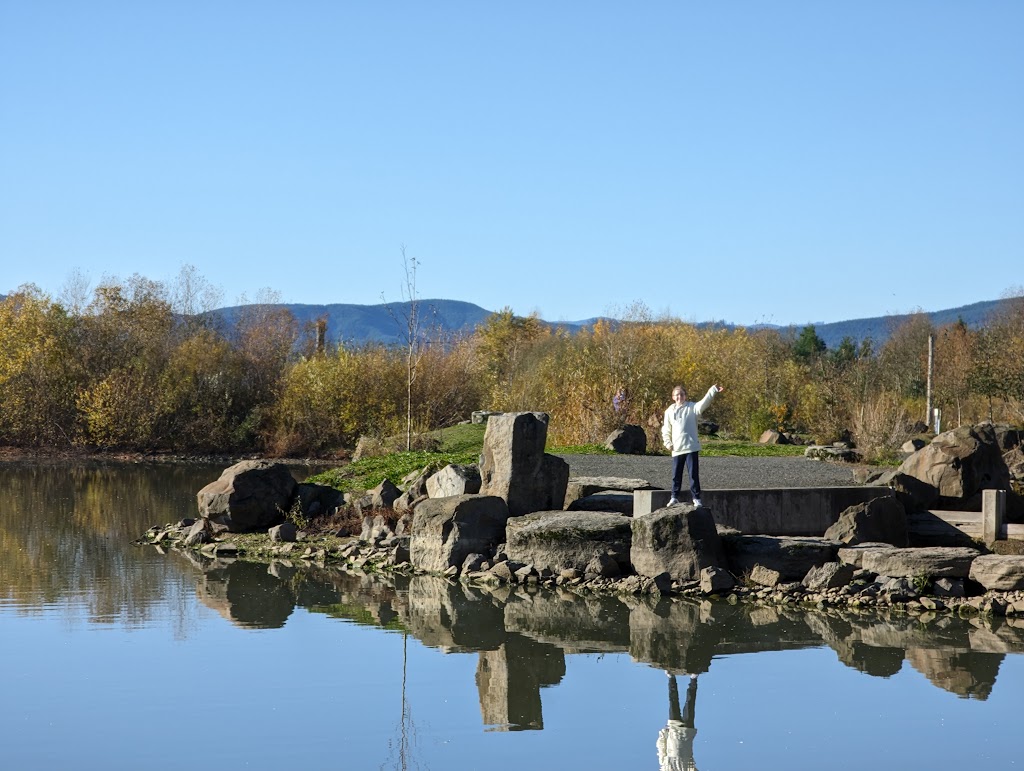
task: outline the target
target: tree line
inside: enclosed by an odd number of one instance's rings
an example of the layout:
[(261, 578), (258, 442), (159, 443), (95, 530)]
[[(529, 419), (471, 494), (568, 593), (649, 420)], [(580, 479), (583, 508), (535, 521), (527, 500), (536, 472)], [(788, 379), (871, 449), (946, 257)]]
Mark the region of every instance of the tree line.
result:
[[(600, 442), (619, 424), (644, 425), (655, 447), (661, 414), (673, 385), (681, 382), (696, 396), (715, 381), (728, 387), (728, 397), (715, 402), (712, 415), (723, 435), (755, 439), (767, 428), (797, 432), (821, 443), (850, 437), (872, 457), (890, 453), (926, 419), (928, 337), (934, 338), (932, 403), (943, 411), (944, 428), (988, 419), (1024, 423), (1024, 297), (1009, 297), (983, 327), (971, 330), (962, 321), (937, 329), (923, 312), (909, 318), (879, 347), (847, 339), (833, 349), (827, 348), (810, 325), (801, 330), (700, 328), (673, 318), (656, 318), (640, 303), (624, 310), (622, 321), (601, 321), (574, 334), (504, 308), (466, 335), (445, 334), (425, 324), (413, 358), (409, 346), (322, 344), (323, 330), (302, 327), (267, 291), (227, 323), (213, 311), (220, 294), (187, 265), (174, 282), (162, 283), (136, 275), (125, 280), (107, 279), (88, 292), (79, 281), (55, 300), (32, 285), (21, 287), (0, 302), (0, 444), (29, 448), (77, 447), (142, 451), (215, 452), (255, 451), (275, 455), (331, 455), (351, 449), (360, 436), (405, 436), (410, 424), (418, 433), (453, 425), (476, 409), (545, 411), (551, 414), (551, 440), (564, 445)], [(616, 410), (611, 398), (621, 387), (626, 397)]]

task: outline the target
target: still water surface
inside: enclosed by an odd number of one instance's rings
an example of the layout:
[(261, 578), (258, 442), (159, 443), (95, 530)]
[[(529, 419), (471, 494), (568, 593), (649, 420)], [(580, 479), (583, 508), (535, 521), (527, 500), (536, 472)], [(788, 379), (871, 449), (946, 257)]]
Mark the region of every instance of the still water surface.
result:
[(1019, 768), (1024, 685), (1024, 623), (843, 616), (706, 603), (578, 598), (566, 593), (479, 592), (429, 577), (390, 582), (297, 564), (200, 563), (181, 554), (129, 545), (148, 526), (194, 515), (194, 492), (221, 472), (204, 466), (0, 464), (0, 683), (0, 768), (23, 769), (277, 769), (288, 767), (319, 769), (846, 769)]

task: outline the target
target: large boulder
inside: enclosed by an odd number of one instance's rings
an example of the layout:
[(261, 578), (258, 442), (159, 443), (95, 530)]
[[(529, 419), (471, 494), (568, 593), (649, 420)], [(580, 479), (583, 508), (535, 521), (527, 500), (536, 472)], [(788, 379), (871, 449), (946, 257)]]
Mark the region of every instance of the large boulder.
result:
[(994, 427), (990, 423), (966, 426), (940, 434), (928, 445), (907, 458), (899, 468), (899, 472), (921, 481), (935, 489), (942, 505), (955, 505), (985, 489), (1009, 489), (1009, 475)]
[(410, 544), (410, 561), (415, 568), (440, 573), (451, 567), (461, 568), (469, 554), (492, 555), (498, 545), (505, 540), (505, 527), (509, 514), (504, 500), (496, 496), (466, 495), (461, 496), (426, 499), (416, 506), (413, 514)]
[(549, 415), (545, 413), (520, 412), (495, 415), (488, 420), (485, 432), (481, 467), (481, 495), (499, 496), (506, 501), (510, 516), (519, 516), (533, 511), (550, 510), (563, 506), (570, 467), (563, 459), (544, 453)]
[(737, 575), (748, 574), (756, 564), (777, 571), (784, 582), (801, 581), (811, 568), (837, 560), (838, 544), (821, 538), (731, 534), (722, 536), (722, 543), (728, 564), (732, 572)]
[(647, 449), (647, 438), (644, 429), (638, 425), (626, 425), (611, 433), (606, 440), (605, 447), (617, 453), (624, 454), (645, 454)]
[(630, 567), (631, 519), (620, 514), (604, 512), (559, 511), (541, 511), (508, 519), (506, 531), (506, 554), (511, 561), (532, 565), (538, 570), (549, 569), (556, 572), (571, 568), (584, 572), (594, 556), (608, 554), (614, 559), (623, 573), (632, 572)]
[(971, 565), (969, 577), (984, 586), (986, 590), (1007, 591), (1013, 591), (1024, 590), (1024, 556), (1018, 555), (985, 555), (975, 558)]
[(884, 496), (849, 507), (840, 514), (838, 521), (828, 528), (823, 536), (827, 539), (849, 545), (854, 545), (869, 542), (880, 542), (902, 547), (909, 546), (906, 512), (902, 503), (894, 497)]
[(697, 578), (705, 567), (726, 567), (725, 556), (711, 511), (705, 507), (696, 508), (687, 505), (661, 509), (632, 519), (632, 544), (629, 557), (638, 575), (653, 577), (667, 571), (673, 579), (692, 580)]
[(428, 496), (432, 498), (455, 496), (480, 493), (481, 479), (478, 468), (474, 465), (463, 465), (449, 464), (426, 480), (426, 488)]
[(981, 555), (978, 550), (967, 547), (923, 547), (900, 549), (878, 549), (868, 550), (863, 554), (861, 563), (864, 569), (883, 576), (913, 578), (918, 577), (935, 578), (939, 577), (962, 578), (968, 577), (972, 562)]
[(200, 490), (197, 495), (199, 512), (202, 517), (227, 525), (230, 530), (238, 532), (268, 528), (283, 521), (284, 513), (288, 511), (292, 504), (297, 484), (287, 467), (282, 464), (264, 460), (250, 460), (238, 463), (223, 471), (220, 477)]

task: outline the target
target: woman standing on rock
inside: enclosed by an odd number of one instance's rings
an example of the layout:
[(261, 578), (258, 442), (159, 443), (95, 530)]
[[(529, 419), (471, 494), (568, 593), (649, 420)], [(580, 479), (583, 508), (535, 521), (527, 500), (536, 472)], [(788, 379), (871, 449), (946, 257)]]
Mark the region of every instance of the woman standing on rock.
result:
[(711, 403), (717, 393), (723, 392), (723, 388), (717, 385), (712, 385), (705, 396), (698, 402), (687, 401), (687, 390), (681, 385), (676, 385), (672, 392), (673, 403), (665, 410), (662, 428), (663, 445), (672, 453), (672, 491), (669, 506), (678, 506), (684, 466), (688, 474), (694, 506), (698, 507), (702, 505), (700, 498), (701, 490), (699, 479), (699, 452), (701, 448), (697, 428), (697, 419)]

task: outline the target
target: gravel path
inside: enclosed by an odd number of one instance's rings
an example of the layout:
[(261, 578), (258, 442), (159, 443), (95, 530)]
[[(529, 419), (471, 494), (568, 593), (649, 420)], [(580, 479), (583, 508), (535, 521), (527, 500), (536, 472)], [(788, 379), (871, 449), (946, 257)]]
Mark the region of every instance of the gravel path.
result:
[[(851, 466), (796, 457), (706, 457), (702, 455), (700, 459), (700, 471), (702, 489), (726, 489), (852, 486), (856, 484)], [(562, 456), (570, 465), (570, 477), (603, 476), (644, 479), (661, 488), (668, 489), (671, 485), (671, 462), (668, 456), (602, 455), (566, 455)], [(689, 484), (684, 474), (684, 488)]]

